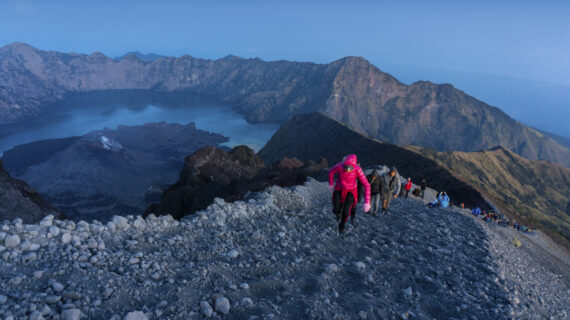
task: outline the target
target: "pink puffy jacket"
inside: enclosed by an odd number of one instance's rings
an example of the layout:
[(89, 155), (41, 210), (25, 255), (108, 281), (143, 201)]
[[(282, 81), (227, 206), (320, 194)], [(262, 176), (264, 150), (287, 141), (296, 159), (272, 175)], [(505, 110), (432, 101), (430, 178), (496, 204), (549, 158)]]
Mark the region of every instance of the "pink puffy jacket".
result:
[[(329, 185), (332, 186), (334, 182), (334, 175), (338, 173), (338, 178), (335, 185), (335, 190), (345, 190), (353, 194), (355, 200), (357, 200), (357, 192), (358, 194), (357, 185), (357, 177), (361, 182), (365, 189), (365, 203), (370, 205), (370, 185), (366, 178), (362, 169), (358, 165), (356, 155), (350, 154), (344, 158), (343, 162), (337, 164), (329, 170)], [(344, 169), (345, 165), (350, 165), (355, 169), (349, 172)]]

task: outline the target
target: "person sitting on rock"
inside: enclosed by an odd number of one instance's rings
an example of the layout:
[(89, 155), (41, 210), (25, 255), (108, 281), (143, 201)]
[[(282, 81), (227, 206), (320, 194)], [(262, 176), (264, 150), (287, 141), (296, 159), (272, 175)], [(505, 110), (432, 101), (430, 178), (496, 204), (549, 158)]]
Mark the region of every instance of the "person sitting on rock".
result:
[(439, 192), (438, 192), (435, 199), (427, 204), (427, 206), (431, 208), (438, 207), (440, 206), (441, 194), (443, 193)]
[(401, 188), (400, 177), (395, 167), (392, 167), (389, 172), (382, 175), (381, 186), (382, 213), (387, 213), (387, 209), (389, 205), (391, 198), (397, 198)]
[[(370, 185), (365, 176), (362, 169), (358, 166), (356, 155), (350, 154), (345, 157), (342, 162), (338, 163), (329, 170), (329, 187), (333, 193), (332, 199), (333, 203), (333, 211), (340, 221), (338, 229), (339, 233), (343, 232), (346, 221), (350, 215), (352, 220), (355, 223), (355, 212), (350, 211), (355, 207), (357, 196), (357, 179), (361, 182), (364, 187), (364, 211), (367, 212), (370, 210)], [(334, 181), (334, 175), (338, 175), (336, 183)]]

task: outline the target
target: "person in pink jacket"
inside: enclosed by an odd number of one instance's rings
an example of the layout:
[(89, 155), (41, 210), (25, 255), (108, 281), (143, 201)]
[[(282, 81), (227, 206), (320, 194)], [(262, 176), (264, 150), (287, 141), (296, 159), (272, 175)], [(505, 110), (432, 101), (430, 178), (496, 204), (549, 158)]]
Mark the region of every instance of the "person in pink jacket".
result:
[[(364, 202), (364, 211), (367, 212), (370, 210), (370, 186), (362, 170), (358, 165), (356, 155), (350, 154), (345, 157), (342, 162), (338, 163), (329, 170), (329, 187), (333, 193), (332, 199), (333, 205), (333, 211), (339, 220), (340, 217), (339, 233), (343, 232), (345, 224), (352, 212), (352, 219), (354, 219), (355, 211), (354, 209), (356, 205), (358, 183), (357, 178), (361, 182), (365, 189)], [(334, 175), (338, 175), (336, 182), (333, 188), (334, 179)]]

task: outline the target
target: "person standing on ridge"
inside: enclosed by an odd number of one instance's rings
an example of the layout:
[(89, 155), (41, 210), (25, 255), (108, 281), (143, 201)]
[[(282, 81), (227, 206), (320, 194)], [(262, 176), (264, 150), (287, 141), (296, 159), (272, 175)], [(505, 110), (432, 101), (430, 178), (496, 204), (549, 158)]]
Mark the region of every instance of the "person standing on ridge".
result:
[(421, 190), (420, 195), (422, 199), (423, 199), (425, 195), (425, 191), (427, 187), (427, 183), (425, 178), (422, 178), (420, 185), (421, 186)]
[(405, 198), (408, 198), (408, 195), (412, 187), (411, 177), (408, 177), (407, 181), (405, 185)]
[(395, 167), (392, 167), (389, 172), (384, 174), (381, 178), (382, 179), (381, 186), (382, 184), (381, 191), (382, 213), (387, 213), (387, 209), (389, 205), (391, 198), (397, 198), (401, 188), (400, 178)]
[[(345, 224), (352, 212), (351, 220), (355, 222), (355, 214), (354, 210), (356, 202), (358, 198), (358, 188), (357, 179), (361, 182), (364, 188), (364, 211), (367, 212), (370, 210), (370, 186), (363, 171), (358, 165), (356, 155), (349, 154), (339, 163), (332, 167), (329, 171), (329, 187), (333, 193), (332, 197), (333, 207), (333, 211), (340, 221), (338, 229), (339, 233), (343, 232)], [(338, 177), (335, 184), (334, 177), (336, 173)]]

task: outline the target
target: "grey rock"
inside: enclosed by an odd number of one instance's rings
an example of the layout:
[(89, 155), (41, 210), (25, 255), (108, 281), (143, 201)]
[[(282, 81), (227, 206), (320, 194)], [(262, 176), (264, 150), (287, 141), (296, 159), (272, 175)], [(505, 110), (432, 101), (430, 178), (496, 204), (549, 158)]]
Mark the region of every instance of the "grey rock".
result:
[(130, 226), (129, 225), (128, 219), (124, 218), (126, 217), (118, 216), (113, 216), (112, 220), (111, 221), (116, 227), (117, 229), (121, 230), (125, 230), (129, 229)]
[(3, 295), (0, 295), (0, 305), (2, 305), (6, 303), (7, 301), (7, 296)]
[(201, 301), (200, 304), (200, 312), (206, 317), (210, 318), (213, 312), (213, 309), (210, 304), (206, 301)]
[(52, 288), (53, 288), (55, 292), (60, 292), (64, 290), (64, 286), (60, 283), (59, 282), (55, 282), (52, 284)]
[(148, 318), (145, 313), (144, 313), (140, 311), (132, 311), (134, 312), (130, 312), (122, 319), (125, 320), (148, 320)]
[(41, 320), (45, 319), (42, 315), (42, 313), (41, 312), (36, 310), (37, 311), (32, 312), (30, 315), (29, 319), (32, 320)]
[(4, 240), (4, 246), (7, 248), (13, 248), (17, 247), (20, 243), (21, 241), (19, 236), (17, 235), (8, 235)]
[(60, 296), (54, 295), (52, 296), (48, 296), (45, 298), (45, 302), (49, 304), (54, 304), (59, 302), (63, 298)]
[(63, 244), (67, 244), (71, 242), (72, 238), (71, 234), (69, 233), (63, 233), (61, 237), (61, 241)]
[(82, 314), (80, 309), (74, 308), (72, 309), (68, 309), (63, 311), (61, 315), (61, 319), (64, 320), (80, 320)]
[(215, 310), (220, 313), (225, 314), (229, 313), (230, 308), (230, 304), (229, 300), (225, 297), (221, 296), (221, 297), (216, 298), (215, 303)]
[(240, 303), (242, 305), (249, 308), (254, 306), (254, 304), (251, 298), (247, 297), (245, 298), (243, 298)]
[(239, 252), (237, 250), (233, 249), (227, 253), (226, 252), (226, 256), (227, 256), (233, 259), (233, 258), (237, 258), (239, 256)]

